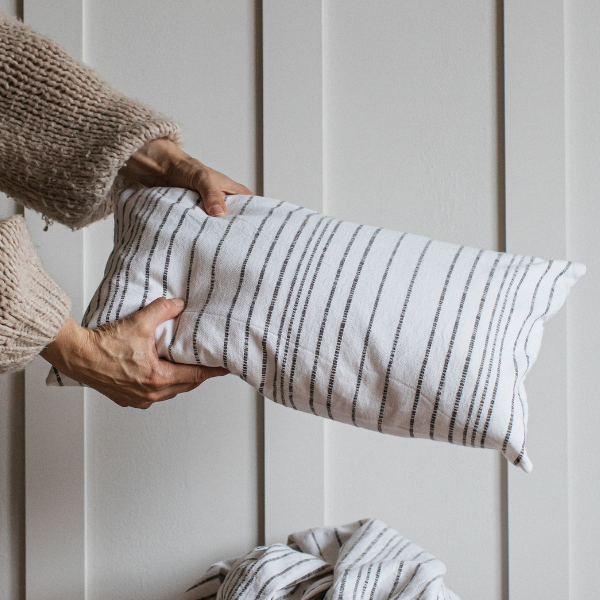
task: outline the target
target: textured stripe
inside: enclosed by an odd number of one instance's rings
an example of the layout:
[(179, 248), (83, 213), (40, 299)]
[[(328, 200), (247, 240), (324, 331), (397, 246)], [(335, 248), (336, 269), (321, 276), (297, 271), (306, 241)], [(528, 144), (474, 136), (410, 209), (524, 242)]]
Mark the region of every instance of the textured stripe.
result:
[[(158, 205), (160, 200), (166, 194), (166, 190), (162, 195), (158, 191), (155, 195), (155, 199), (151, 198), (147, 205), (148, 211), (143, 214), (145, 215), (140, 214), (134, 237), (137, 241), (132, 253), (131, 254), (124, 273), (124, 278), (123, 289), (121, 293), (121, 297), (116, 311), (115, 318), (119, 319), (121, 310), (127, 293), (129, 282), (129, 276), (131, 265), (139, 250), (144, 233), (150, 219), (150, 217)], [(110, 309), (106, 317), (110, 320)], [(117, 290), (115, 290), (115, 299), (117, 294)]]
[(388, 600), (390, 600), (394, 594), (399, 582), (404, 566), (404, 561), (401, 561), (398, 568), (396, 577), (393, 585), (388, 596)]
[[(527, 346), (531, 332), (536, 323), (547, 315), (550, 309), (554, 295), (556, 286), (560, 278), (568, 271), (572, 264), (571, 262), (568, 262), (564, 269), (558, 274), (553, 283), (545, 312), (536, 319), (532, 324), (525, 341), (524, 347), (527, 360), (527, 364), (524, 372), (524, 376), (528, 373), (530, 362), (530, 358), (527, 352)], [(525, 435), (526, 429), (524, 404), (519, 391), (519, 398), (521, 403), (523, 420), (523, 430), (524, 434), (521, 449), (519, 455), (512, 464), (518, 465), (523, 458), (525, 451)], [(510, 437), (509, 433), (507, 437)]]
[(140, 305), (140, 310), (145, 307), (148, 295), (150, 283), (150, 272), (152, 260), (157, 246), (160, 235), (163, 230), (174, 207), (180, 203), (187, 193), (185, 190), (177, 199), (176, 202), (169, 205), (163, 219), (156, 232), (152, 246), (150, 249), (146, 263), (145, 272), (145, 281), (143, 295)]
[(342, 547), (342, 542), (337, 529), (338, 528), (334, 528), (334, 532), (335, 536), (340, 548)]
[(477, 314), (475, 320), (467, 354), (455, 400), (450, 423), (448, 437), (448, 442), (453, 443), (453, 437), (454, 429), (462, 395), (471, 361), (474, 346), (483, 310), (487, 297), (492, 279), (502, 255), (498, 254), (490, 271), (488, 277), (480, 302)]
[[(233, 592), (229, 595), (234, 599), (241, 598), (248, 587), (252, 584), (255, 579), (257, 574), (269, 564), (283, 559), (294, 554), (293, 550), (277, 556), (271, 556), (271, 554), (266, 554), (263, 558), (258, 560), (250, 567), (250, 571), (255, 571), (250, 576), (250, 572), (245, 577), (249, 577), (244, 583), (243, 579)], [(290, 549), (284, 546), (283, 550), (288, 550)], [(243, 587), (238, 593), (238, 591), (243, 583)]]
[(257, 298), (260, 291), (266, 270), (271, 258), (274, 249), (278, 242), (282, 232), (288, 223), (293, 213), (304, 209), (298, 207), (289, 211), (279, 228), (271, 244), (268, 252), (263, 264), (250, 306), (246, 322), (242, 374), (242, 379), (247, 380), (248, 355), (249, 349), (249, 342), (250, 328)]
[(366, 574), (361, 595), (361, 600), (364, 600), (365, 595), (367, 588), (369, 580), (373, 565), (371, 562), (368, 567), (367, 574)]
[[(552, 262), (550, 262), (542, 275), (539, 279), (535, 287), (531, 302), (529, 311), (522, 323), (513, 345), (513, 366), (515, 370), (515, 384), (518, 380), (518, 362), (516, 359), (516, 350), (519, 339), (527, 322), (533, 313), (534, 308), (538, 292), (542, 282), (552, 266)], [(513, 393), (511, 403), (511, 414), (503, 446), (503, 453), (506, 449), (510, 436), (514, 419), (514, 405), (516, 385), (513, 385)]]
[(513, 315), (517, 297), (522, 284), (525, 279), (534, 260), (532, 256), (515, 290), (510, 310), (508, 316), (504, 332), (501, 341), (495, 383), (484, 426), (480, 442), (480, 446), (484, 448), (487, 435), (492, 416), (497, 394), (498, 387), (500, 379), (501, 368), (504, 346), (504, 344)]
[[(337, 269), (336, 273), (325, 308), (314, 353), (314, 359), (309, 388), (309, 403), (311, 411), (316, 414), (314, 407), (314, 394), (318, 364), (324, 332), (335, 292), (336, 291), (340, 276), (349, 253), (354, 243), (359, 232), (363, 228), (362, 224), (355, 229), (351, 238), (346, 247)], [(330, 418), (332, 418), (329, 403), (328, 406), (328, 411)]]
[(244, 280), (248, 261), (254, 249), (256, 243), (266, 223), (271, 217), (274, 211), (284, 203), (280, 202), (272, 207), (263, 219), (260, 224), (247, 251), (245, 258), (242, 264), (237, 288), (229, 310), (227, 314), (225, 327), (224, 338), (223, 357), (224, 367), (228, 369), (228, 349), (230, 326), (232, 315), (235, 307), (238, 301)]
[(258, 391), (262, 395), (264, 388), (267, 369), (267, 341), (273, 312), (279, 293), (283, 278), (287, 269), (288, 264), (293, 251), (302, 232), (303, 232), (310, 217), (317, 213), (313, 213), (306, 216), (296, 233), (293, 240), (288, 249), (279, 274), (268, 310), (264, 326), (264, 330), (262, 340), (262, 347), (263, 357), (261, 375), (261, 380)]
[(53, 366), (52, 365), (52, 370), (53, 370), (57, 379), (58, 383), (59, 386), (63, 387), (64, 385), (60, 376), (60, 374), (58, 370)]
[(331, 408), (331, 402), (338, 362), (341, 350), (344, 331), (347, 323), (348, 315), (358, 282), (363, 269), (364, 264), (376, 237), (380, 233), (381, 229), (376, 229), (369, 241), (364, 251), (358, 266), (354, 277), (349, 295), (347, 299), (339, 329), (337, 341), (332, 364), (327, 396), (327, 409), (329, 418), (333, 419)]
[(425, 255), (432, 242), (430, 239), (425, 245), (422, 251), (415, 268), (406, 294), (398, 324), (396, 329), (386, 373), (382, 398), (380, 408), (378, 423), (378, 431), (382, 433), (382, 428), (386, 401), (388, 392), (392, 366), (394, 361), (398, 342), (400, 335), (409, 301), (411, 296), (413, 287)]
[(181, 227), (189, 212), (195, 208), (199, 207), (200, 201), (199, 198), (193, 207), (187, 207), (183, 212), (178, 223), (171, 236), (167, 250), (167, 253), (163, 273), (163, 297), (167, 297), (168, 285), (168, 274), (172, 251), (176, 237)]
[[(305, 245), (295, 271), (282, 312), (275, 350), (273, 382), (273, 401), (277, 402), (277, 376), (279, 360), (279, 354), (284, 327), (292, 296), (294, 292), (300, 270), (302, 266), (311, 243), (325, 217), (321, 216), (312, 231), (306, 244)], [(299, 288), (299, 292), (301, 291), (306, 275), (306, 271)], [(285, 360), (282, 363), (282, 377), (285, 370)], [(294, 311), (290, 320), (290, 328), (293, 321), (292, 320), (295, 315)], [(298, 302), (295, 302), (294, 306), (297, 307)], [(297, 300), (300, 299), (298, 294)], [(287, 339), (289, 343), (289, 335)]]
[[(318, 559), (310, 557), (299, 561), (289, 566), (285, 569), (274, 575), (266, 581), (255, 596), (255, 600), (259, 600), (263, 595), (267, 587), (274, 581), (283, 575), (305, 563), (310, 562), (317, 560)], [(312, 572), (313, 575), (323, 570), (323, 567), (322, 567)]]
[(356, 426), (356, 412), (359, 392), (361, 387), (363, 371), (366, 358), (367, 351), (375, 317), (382, 293), (392, 263), (399, 247), (406, 234), (404, 232), (398, 240), (388, 260), (384, 274), (381, 280), (371, 314), (364, 341), (360, 364), (357, 377), (357, 382), (355, 392), (352, 403), (352, 423)]
[(289, 382), (289, 399), (291, 407), (296, 408), (293, 399), (293, 383), (296, 365), (302, 330), (304, 325), (305, 318), (309, 303), (312, 296), (312, 291), (325, 255), (333, 238), (342, 222), (338, 221), (332, 231), (322, 251), (320, 256), (308, 290), (303, 308), (298, 326), (294, 348), (292, 356), (292, 362), (290, 367)]
[(435, 424), (439, 407), (442, 392), (445, 382), (448, 368), (462, 313), (468, 292), (473, 276), (475, 270), (483, 252), (482, 249), (477, 255), (471, 269), (462, 295), (454, 325), (445, 359), (433, 409), (430, 425), (430, 439), (434, 439)]
[(324, 558), (322, 551), (316, 538), (313, 530), (310, 530), (310, 534), (312, 538), (313, 539), (318, 551), (321, 558)]
[(485, 359), (487, 355), (487, 350), (496, 312), (508, 275), (516, 257), (512, 256), (509, 266), (505, 270), (500, 287), (498, 291), (490, 319), (486, 335), (483, 352), (474, 389), (472, 395), (468, 413), (463, 432), (463, 445), (467, 446), (467, 435), (472, 416), (474, 409), (483, 371), (485, 364)]
[[(188, 268), (186, 284), (186, 291), (184, 301), (184, 310), (188, 305), (190, 297), (190, 289), (197, 243), (205, 228), (208, 222), (208, 217), (205, 217), (194, 239), (191, 247), (190, 256), (188, 264)], [(181, 321), (181, 314), (177, 321), (176, 326), (168, 347), (168, 354), (171, 361), (175, 362), (173, 357), (172, 350), (174, 345)]]
[[(520, 269), (525, 257), (522, 257), (513, 273), (504, 298), (497, 322), (488, 365), (488, 369), (476, 418), (471, 437), (471, 446), (475, 446), (475, 441), (481, 417), (485, 403), (490, 380), (493, 367), (494, 359), (497, 347), (497, 342), (506, 307), (513, 284)], [(493, 325), (493, 318), (489, 325)]]
[[(107, 292), (103, 308), (97, 311), (96, 327), (100, 326), (103, 320), (110, 320), (113, 306), (120, 288), (121, 273), (127, 261), (128, 257), (132, 256), (125, 269), (125, 276), (128, 276), (129, 267), (135, 251), (131, 248), (131, 244), (137, 239), (137, 246), (139, 247), (140, 238), (138, 236), (145, 215), (150, 213), (150, 207), (155, 198), (152, 195), (152, 190), (148, 190), (146, 195), (139, 193), (138, 197), (132, 207), (130, 215), (131, 221), (128, 228), (129, 236), (124, 246), (128, 248), (127, 252), (123, 253), (115, 263), (114, 271), (108, 279)], [(134, 212), (140, 199), (142, 203), (142, 208), (134, 219), (133, 217)], [(116, 273), (114, 295), (110, 302), (112, 281)], [(156, 199), (154, 206), (158, 203), (160, 191), (156, 190), (154, 195)], [(108, 304), (109, 307), (105, 315), (103, 314)]]
[(219, 255), (224, 242), (231, 230), (238, 216), (242, 216), (245, 210), (254, 197), (252, 195), (244, 204), (239, 214), (232, 217), (227, 226), (223, 235), (219, 241), (214, 255), (211, 267), (211, 278), (210, 285), (207, 296), (199, 313), (196, 319), (193, 335), (193, 350), (195, 359), (197, 364), (200, 364), (197, 342), (197, 334), (201, 319), (210, 301), (215, 286), (216, 274), (216, 266)]
[[(284, 386), (288, 353), (290, 348), (293, 326), (295, 322), (296, 314), (306, 279), (312, 265), (313, 260), (324, 236), (332, 220), (328, 220), (325, 224), (314, 246), (305, 269), (298, 289), (287, 330), (283, 357), (282, 361), (280, 381), (281, 391), (281, 399), (283, 406), (287, 405), (284, 392)], [(291, 408), (296, 408), (292, 401)]]
[(425, 372), (438, 323), (442, 307), (445, 299), (448, 286), (458, 258), (464, 247), (460, 246), (454, 257), (447, 275), (439, 300), (428, 342), (417, 384), (411, 414), (409, 430), (410, 437), (414, 437), (414, 424), (418, 407)]
[(359, 569), (358, 574), (356, 578), (355, 585), (352, 596), (353, 600), (356, 600), (359, 586), (364, 568), (363, 564)]
[(423, 598), (426, 591), (432, 583), (436, 581), (441, 579), (443, 577), (440, 575), (438, 575), (433, 578), (426, 584), (418, 598), (418, 600), (420, 600)]

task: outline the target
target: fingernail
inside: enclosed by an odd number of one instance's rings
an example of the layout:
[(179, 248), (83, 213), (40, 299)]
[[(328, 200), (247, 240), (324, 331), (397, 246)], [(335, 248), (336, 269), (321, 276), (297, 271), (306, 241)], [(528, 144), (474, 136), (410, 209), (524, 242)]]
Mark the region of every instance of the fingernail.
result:
[(180, 298), (175, 298), (171, 299), (172, 303), (178, 308), (180, 308), (184, 306), (184, 300)]
[(209, 210), (209, 214), (214, 217), (219, 217), (224, 215), (225, 214), (222, 208), (218, 205), (212, 205)]

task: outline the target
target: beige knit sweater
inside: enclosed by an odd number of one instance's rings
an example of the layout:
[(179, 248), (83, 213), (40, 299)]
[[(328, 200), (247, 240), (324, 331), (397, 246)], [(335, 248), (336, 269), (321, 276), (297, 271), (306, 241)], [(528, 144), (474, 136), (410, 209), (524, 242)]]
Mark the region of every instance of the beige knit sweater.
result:
[[(58, 45), (15, 20), (0, 13), (0, 190), (25, 205), (75, 230), (112, 213), (109, 192), (118, 171), (132, 154), (150, 140), (164, 137), (180, 143), (180, 130), (171, 120), (145, 106), (118, 93), (93, 71), (72, 58)], [(23, 218), (17, 216), (0, 222), (0, 372), (21, 369), (55, 337), (70, 313), (70, 303), (65, 294), (44, 272), (26, 231)]]

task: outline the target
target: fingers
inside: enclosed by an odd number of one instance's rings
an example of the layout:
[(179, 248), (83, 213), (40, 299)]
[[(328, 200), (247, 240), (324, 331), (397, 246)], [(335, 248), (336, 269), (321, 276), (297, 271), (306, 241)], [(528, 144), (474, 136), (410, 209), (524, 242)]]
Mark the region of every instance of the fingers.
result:
[(211, 216), (218, 217), (226, 215), (227, 211), (222, 190), (212, 189), (200, 194), (203, 200), (205, 212)]
[(227, 375), (229, 371), (221, 367), (210, 367), (190, 365), (179, 364), (161, 360), (160, 362), (163, 369), (162, 377), (166, 385), (177, 385), (179, 384), (196, 386), (213, 377)]
[(166, 370), (160, 375), (161, 387), (144, 398), (126, 401), (114, 400), (122, 406), (129, 406), (140, 409), (148, 409), (155, 403), (171, 399), (179, 394), (188, 392), (194, 389), (209, 378), (229, 374), (229, 371), (221, 367), (204, 367), (189, 365), (176, 364), (161, 360), (160, 365)]
[(245, 186), (228, 179), (225, 185), (223, 185), (224, 182), (216, 182), (223, 184), (216, 187), (208, 187), (204, 186), (204, 189), (200, 189), (199, 191), (203, 200), (204, 208), (205, 212), (211, 216), (218, 217), (226, 215), (227, 211), (224, 195), (252, 195), (252, 192)]
[(177, 316), (182, 312), (184, 306), (184, 302), (181, 298), (167, 299), (162, 297), (156, 299), (143, 309), (137, 313), (133, 318), (137, 326), (148, 335), (154, 336), (156, 328), (162, 323)]
[(234, 186), (233, 186), (231, 191), (227, 192), (231, 194), (248, 195), (252, 195), (252, 192), (245, 186), (241, 184), (237, 183), (234, 182)]

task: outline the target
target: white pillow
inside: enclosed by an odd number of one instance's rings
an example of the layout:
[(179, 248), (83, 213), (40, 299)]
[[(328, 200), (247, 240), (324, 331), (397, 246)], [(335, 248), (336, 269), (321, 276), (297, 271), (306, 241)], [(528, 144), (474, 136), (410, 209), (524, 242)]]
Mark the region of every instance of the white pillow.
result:
[[(501, 450), (510, 462), (529, 472), (532, 468), (525, 449), (527, 406), (523, 380), (538, 355), (544, 322), (559, 310), (574, 282), (586, 271), (583, 265), (475, 249), (335, 219), (289, 203), (255, 196), (229, 196), (227, 218), (210, 218), (203, 212), (196, 192), (170, 188), (115, 191), (115, 245), (102, 280), (82, 323), (91, 328), (132, 314), (159, 296), (184, 298), (187, 307), (180, 317), (158, 327), (156, 335), (158, 354), (175, 362), (227, 367), (273, 401), (299, 410), (392, 435), (427, 438)], [(57, 385), (57, 373), (51, 371), (47, 383)]]

